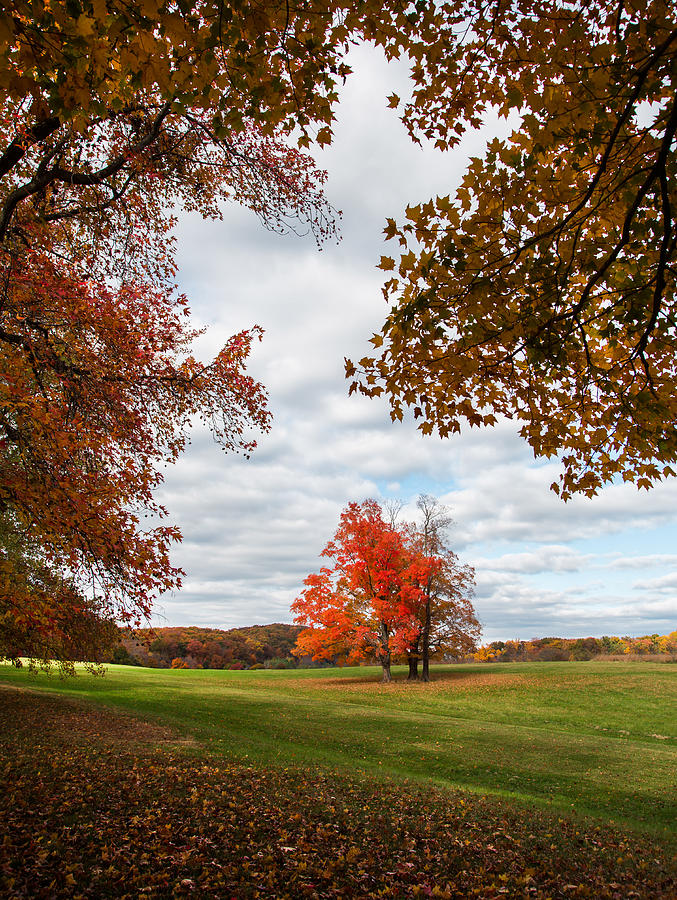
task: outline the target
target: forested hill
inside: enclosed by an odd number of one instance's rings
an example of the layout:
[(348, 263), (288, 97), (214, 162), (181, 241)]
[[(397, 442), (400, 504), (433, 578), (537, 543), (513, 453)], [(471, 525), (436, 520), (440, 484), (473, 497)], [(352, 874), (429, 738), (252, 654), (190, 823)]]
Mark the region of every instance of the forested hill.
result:
[(291, 652), (301, 627), (282, 623), (266, 624), (225, 630), (195, 626), (163, 627), (136, 630), (132, 633), (122, 633), (120, 646), (115, 650), (111, 662), (157, 667), (191, 668), (242, 669), (258, 665), (267, 667), (295, 665)]

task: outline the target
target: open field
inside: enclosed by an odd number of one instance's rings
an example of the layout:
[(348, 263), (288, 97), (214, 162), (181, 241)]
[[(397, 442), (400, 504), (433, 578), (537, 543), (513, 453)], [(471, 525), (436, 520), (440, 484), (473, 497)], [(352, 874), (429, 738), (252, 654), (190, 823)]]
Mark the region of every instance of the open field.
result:
[(379, 683), (376, 668), (253, 672), (158, 670), (111, 666), (105, 678), (82, 675), (68, 681), (0, 667), (0, 679), (116, 707), (175, 728), (195, 742), (193, 749), (257, 763), (310, 763), (434, 782), (438, 785), (493, 793), (593, 816), (631, 828), (671, 836), (677, 829), (677, 669), (666, 664), (559, 663), (439, 667), (433, 670), (434, 680), (429, 686), (401, 681), (387, 687)]
[(268, 900), (439, 897), (451, 900), (512, 898), (677, 898), (675, 778), (677, 751), (674, 711), (677, 669), (664, 665), (608, 662), (439, 667), (431, 684), (379, 684), (376, 669), (233, 672), (111, 668), (104, 679), (85, 675), (65, 680), (0, 666), (0, 895), (9, 898), (150, 898), (201, 897)]
[(215, 756), (190, 757), (181, 732), (143, 722), (116, 711), (67, 699), (58, 694), (0, 688), (0, 895), (4, 898), (110, 898), (114, 900), (189, 897), (280, 900), (439, 897), (445, 900), (584, 897), (605, 900), (674, 898), (677, 880), (666, 846), (650, 840), (489, 797), (417, 786), (411, 782), (344, 773), (330, 768), (245, 765)]

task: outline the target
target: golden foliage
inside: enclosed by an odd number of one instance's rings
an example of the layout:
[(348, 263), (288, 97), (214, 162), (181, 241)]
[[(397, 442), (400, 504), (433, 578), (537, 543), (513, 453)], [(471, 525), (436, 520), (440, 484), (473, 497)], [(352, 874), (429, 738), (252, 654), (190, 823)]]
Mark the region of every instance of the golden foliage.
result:
[(542, 3), (538, 0), (487, 4), (471, 1), (445, 5), (445, 16), (458, 27), (437, 63), (415, 67), (416, 90), (403, 115), (414, 137), (422, 135), (450, 148), (492, 108), (516, 125), (510, 136), (489, 142), (484, 158), (472, 158), (454, 200), (445, 197), (407, 208), (402, 224), (389, 219), (385, 237), (400, 242), (400, 261), (383, 256), (380, 268), (394, 271), (383, 292), (393, 306), (375, 345), (382, 353), (347, 366), (353, 386), (369, 396), (387, 392), (395, 419), (412, 406), (424, 433), (454, 434), (464, 422), (474, 426), (494, 425), (497, 416), (515, 418), (537, 457), (559, 456), (564, 467), (560, 481), (551, 487), (566, 500), (574, 491), (591, 495), (616, 476), (645, 488), (673, 472), (677, 453), (675, 270), (677, 236), (675, 167), (677, 24), (674, 4), (663, 2)]

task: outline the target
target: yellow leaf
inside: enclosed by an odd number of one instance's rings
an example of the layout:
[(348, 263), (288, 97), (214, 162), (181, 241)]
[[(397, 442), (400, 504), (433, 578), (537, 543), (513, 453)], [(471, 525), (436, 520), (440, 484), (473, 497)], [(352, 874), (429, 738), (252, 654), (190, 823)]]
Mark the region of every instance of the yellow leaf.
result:
[(94, 29), (95, 20), (84, 14), (79, 16), (76, 25), (76, 30), (78, 34), (84, 37), (87, 37), (93, 33)]

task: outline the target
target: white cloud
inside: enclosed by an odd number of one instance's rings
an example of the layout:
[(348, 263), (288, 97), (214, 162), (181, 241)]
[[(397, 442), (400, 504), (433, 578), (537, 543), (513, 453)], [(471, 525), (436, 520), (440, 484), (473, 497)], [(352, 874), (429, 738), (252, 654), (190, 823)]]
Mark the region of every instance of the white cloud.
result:
[(583, 554), (570, 547), (558, 545), (540, 547), (531, 551), (518, 553), (510, 553), (494, 558), (474, 558), (474, 565), (482, 572), (492, 571), (502, 573), (537, 574), (547, 572), (578, 572), (595, 558), (593, 554)]
[[(480, 453), (469, 452), (464, 456), (459, 480), (461, 487), (448, 493), (444, 499), (454, 508), (456, 517), (465, 526), (464, 541), (471, 542), (506, 540), (528, 540), (546, 543), (586, 539), (593, 540), (604, 534), (610, 534), (631, 529), (649, 529), (673, 525), (677, 519), (677, 482), (673, 480), (659, 485), (650, 492), (639, 492), (635, 486), (627, 483), (609, 485), (595, 498), (576, 497), (564, 505), (548, 488), (557, 477), (559, 469), (558, 463), (534, 464), (531, 460), (528, 448), (506, 428), (500, 441), (485, 450), (485, 457), (494, 460), (477, 464)], [(484, 441), (492, 443), (492, 432), (484, 432)], [(507, 462), (500, 458), (500, 450), (506, 448)], [(514, 443), (521, 443), (521, 460)]]
[(677, 554), (649, 554), (638, 556), (626, 556), (615, 558), (606, 564), (609, 568), (626, 569), (642, 569), (647, 570), (659, 567), (677, 567)]
[(637, 581), (633, 584), (633, 588), (649, 592), (653, 591), (661, 593), (669, 593), (672, 597), (672, 608), (674, 613), (677, 613), (677, 572), (671, 572), (671, 573), (657, 578), (653, 578), (641, 581)]

